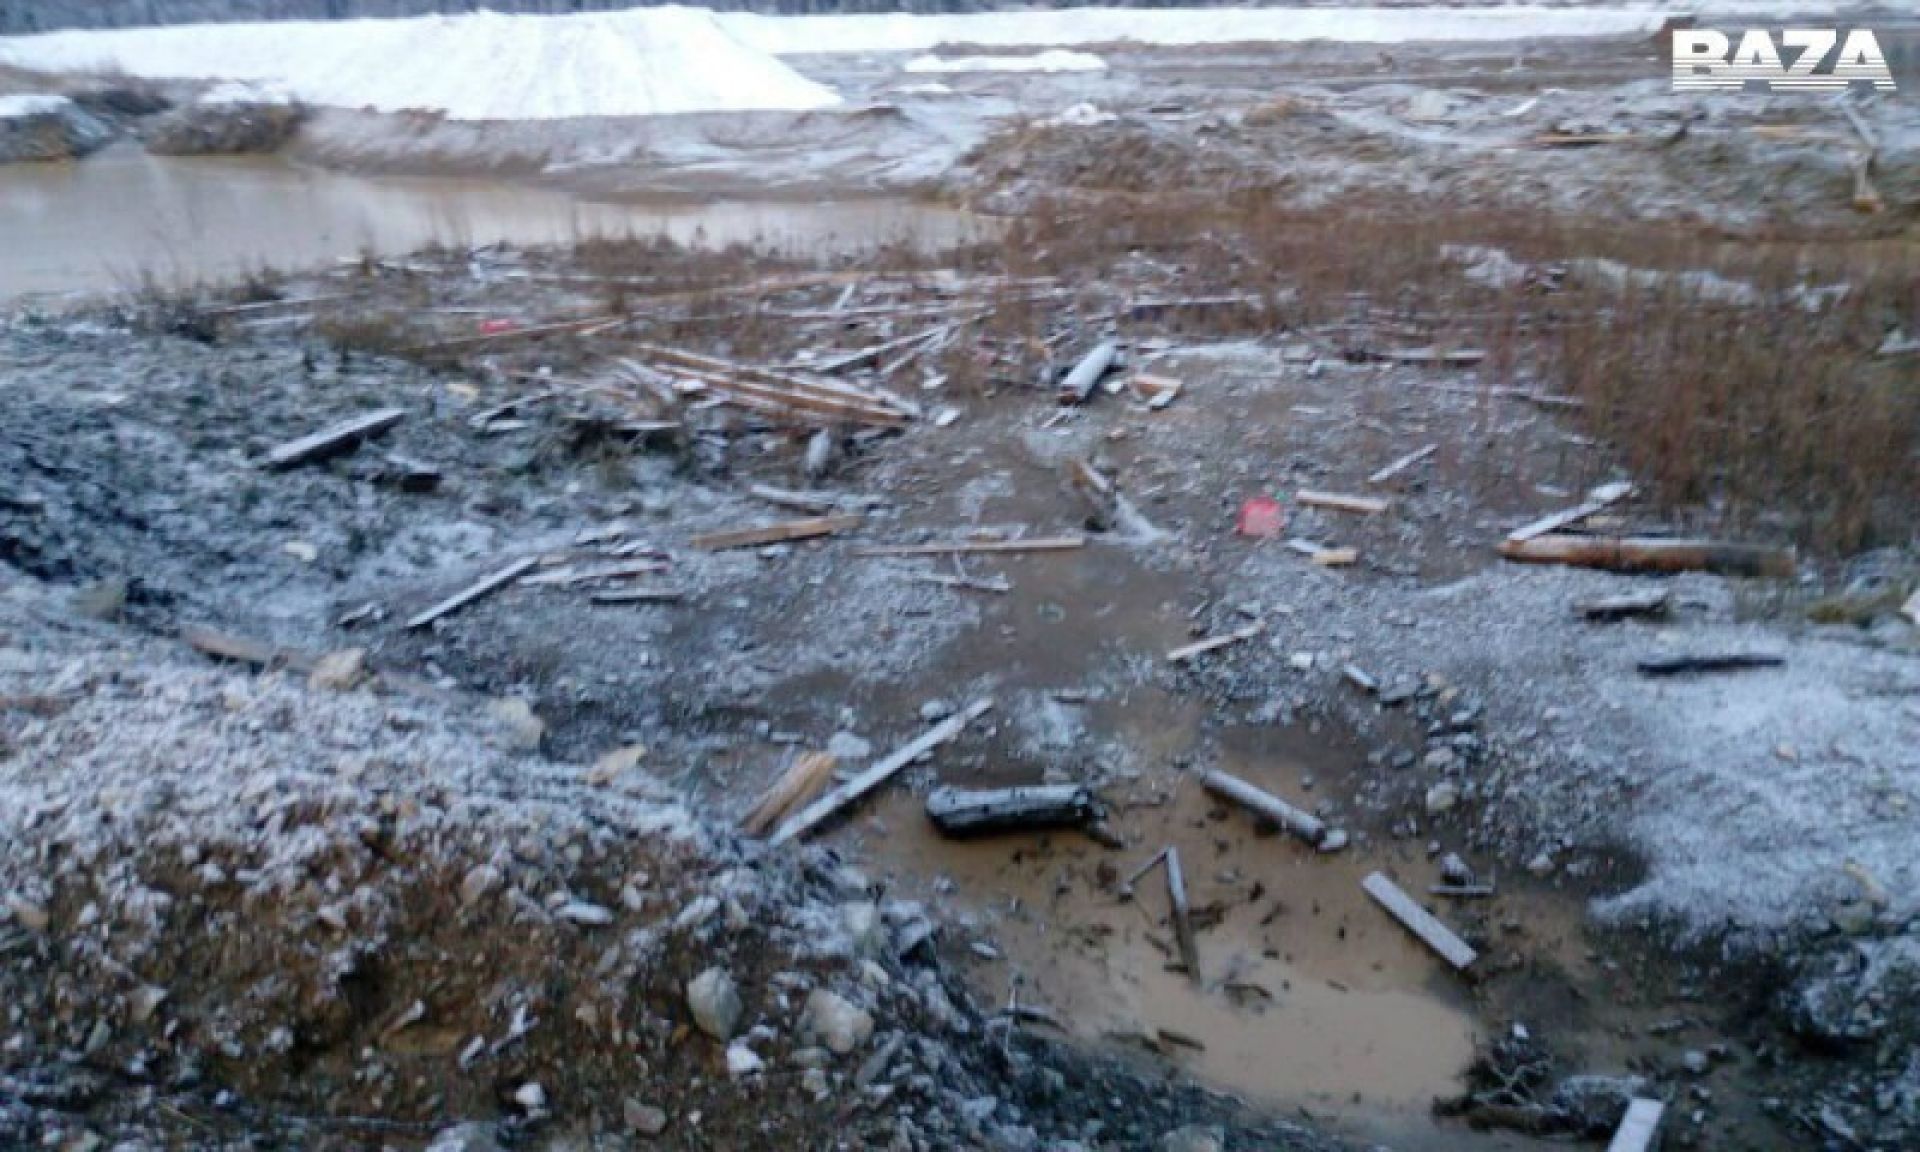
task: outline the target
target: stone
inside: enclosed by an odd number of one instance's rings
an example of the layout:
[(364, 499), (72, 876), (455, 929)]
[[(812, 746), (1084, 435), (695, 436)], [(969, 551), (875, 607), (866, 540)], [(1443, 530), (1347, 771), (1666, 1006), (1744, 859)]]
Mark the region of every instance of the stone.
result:
[(933, 723), (945, 719), (953, 713), (953, 707), (948, 701), (933, 699), (923, 703), (919, 710), (919, 716), (924, 722)]
[(734, 1035), (745, 1008), (732, 977), (723, 968), (709, 967), (687, 984), (687, 1001), (696, 1025), (700, 1030), (716, 1040), (727, 1041)]
[(1224, 1152), (1225, 1144), (1224, 1133), (1217, 1127), (1192, 1125), (1173, 1130), (1162, 1136), (1158, 1146), (1160, 1152)]
[(72, 594), (69, 603), (72, 610), (83, 617), (104, 621), (116, 619), (121, 613), (126, 603), (129, 587), (128, 582), (123, 578), (115, 577), (95, 582), (81, 588)]
[(519, 1086), (513, 1094), (513, 1101), (529, 1116), (538, 1116), (546, 1114), (547, 1097), (543, 1087), (539, 1083), (530, 1081)]
[(130, 1024), (138, 1026), (147, 1024), (152, 1020), (159, 1007), (168, 997), (168, 990), (152, 985), (144, 985), (128, 996), (128, 1020)]
[(849, 732), (835, 732), (827, 742), (825, 751), (839, 761), (845, 763), (857, 763), (865, 761), (871, 757), (873, 749), (871, 742)]
[(50, 925), (50, 914), (44, 906), (19, 895), (10, 895), (4, 904), (14, 920), (24, 928), (37, 934), (45, 933)]
[(623, 1104), (623, 1118), (626, 1125), (631, 1130), (648, 1137), (658, 1136), (666, 1129), (668, 1118), (666, 1111), (633, 1098), (628, 1098)]
[(1847, 935), (1856, 936), (1864, 935), (1872, 929), (1876, 914), (1873, 905), (1865, 899), (1846, 899), (1835, 903), (1830, 909), (1829, 917), (1835, 929)]
[(1425, 807), (1429, 814), (1439, 814), (1449, 811), (1457, 805), (1460, 793), (1459, 786), (1449, 781), (1443, 781), (1428, 788), (1425, 797)]
[(496, 701), (489, 708), (490, 713), (509, 739), (510, 743), (514, 748), (524, 751), (537, 751), (544, 737), (545, 723), (536, 715), (528, 702), (519, 698), (508, 698)]
[(878, 906), (870, 900), (845, 903), (841, 907), (842, 920), (851, 940), (855, 956), (867, 956), (881, 954), (887, 942), (887, 934), (880, 919)]
[(1683, 1053), (1681, 1061), (1682, 1067), (1689, 1073), (1693, 1075), (1703, 1075), (1710, 1070), (1710, 1063), (1707, 1053), (1701, 1050), (1689, 1049)]
[(1349, 833), (1345, 829), (1333, 828), (1326, 832), (1318, 845), (1318, 850), (1324, 853), (1333, 853), (1338, 852), (1346, 848), (1350, 841)]
[(1555, 869), (1555, 863), (1550, 853), (1543, 850), (1528, 861), (1526, 867), (1529, 873), (1537, 877), (1543, 878), (1551, 874)]
[(584, 926), (593, 927), (609, 925), (614, 921), (613, 913), (607, 908), (587, 902), (574, 900), (564, 903), (554, 913), (561, 919)]
[(804, 1011), (804, 1026), (835, 1054), (844, 1055), (863, 1045), (871, 1036), (874, 1026), (873, 1018), (869, 1013), (836, 993), (823, 989), (816, 989), (809, 994)]
[(1455, 853), (1449, 852), (1439, 862), (1440, 875), (1446, 883), (1454, 885), (1468, 885), (1475, 882), (1475, 873), (1462, 857)]
[(492, 1126), (477, 1122), (470, 1122), (443, 1130), (436, 1135), (425, 1152), (501, 1152), (501, 1148), (494, 1136)]
[(503, 878), (500, 870), (490, 865), (478, 865), (467, 872), (461, 882), (459, 892), (462, 907), (470, 907), (501, 885)]
[(765, 1066), (763, 1059), (743, 1042), (736, 1041), (729, 1045), (726, 1052), (726, 1062), (729, 1075), (734, 1078), (746, 1077), (763, 1071)]
[(319, 659), (309, 677), (309, 687), (315, 690), (341, 692), (350, 691), (359, 685), (365, 676), (366, 649), (357, 647), (330, 652)]

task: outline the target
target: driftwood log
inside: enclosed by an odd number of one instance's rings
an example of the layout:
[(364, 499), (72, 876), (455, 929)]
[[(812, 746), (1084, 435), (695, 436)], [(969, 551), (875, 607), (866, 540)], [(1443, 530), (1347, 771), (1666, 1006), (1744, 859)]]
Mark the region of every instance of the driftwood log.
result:
[(1628, 572), (1653, 571), (1661, 572), (1702, 571), (1745, 577), (1792, 577), (1797, 559), (1791, 548), (1725, 543), (1701, 539), (1544, 535), (1529, 539), (1503, 541), (1498, 551), (1506, 559), (1530, 563), (1551, 563)]
[(936, 788), (927, 798), (926, 813), (941, 834), (956, 837), (1086, 826), (1098, 817), (1098, 803), (1089, 789), (1076, 785), (1042, 785), (978, 790), (944, 787)]
[(1326, 832), (1325, 824), (1316, 817), (1232, 775), (1214, 769), (1201, 773), (1200, 781), (1208, 792), (1237, 804), (1315, 845), (1320, 843)]
[(1088, 400), (1099, 381), (1113, 366), (1118, 356), (1119, 348), (1115, 341), (1103, 341), (1084, 356), (1061, 381), (1059, 397), (1062, 404), (1082, 404)]

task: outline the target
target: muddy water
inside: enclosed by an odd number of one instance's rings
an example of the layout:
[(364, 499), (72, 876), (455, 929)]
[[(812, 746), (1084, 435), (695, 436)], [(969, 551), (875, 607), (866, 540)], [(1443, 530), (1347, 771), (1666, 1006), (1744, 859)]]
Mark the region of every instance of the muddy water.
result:
[(964, 214), (902, 201), (815, 204), (729, 201), (667, 207), (583, 200), (562, 189), (504, 180), (433, 177), (364, 177), (299, 167), (275, 158), (160, 158), (118, 149), (74, 164), (0, 166), (0, 300), (38, 293), (114, 291), (153, 277), (166, 284), (190, 284), (263, 268), (298, 269), (361, 254), (400, 255), (434, 244), (557, 243), (594, 235), (663, 235), (690, 245), (716, 247), (744, 244), (811, 254), (854, 252), (897, 241), (924, 249), (947, 248), (968, 238), (978, 225)]

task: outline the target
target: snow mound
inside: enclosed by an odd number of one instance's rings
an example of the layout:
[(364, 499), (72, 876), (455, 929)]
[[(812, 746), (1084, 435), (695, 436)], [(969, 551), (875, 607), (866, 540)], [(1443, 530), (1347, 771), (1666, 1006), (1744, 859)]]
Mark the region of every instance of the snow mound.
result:
[(1104, 71), (1107, 66), (1102, 58), (1088, 53), (1059, 50), (1049, 50), (1029, 55), (991, 55), (945, 58), (934, 55), (924, 55), (908, 61), (903, 67), (908, 73), (1029, 72), (1057, 73)]
[(302, 103), (388, 112), (431, 111), (456, 120), (541, 120), (583, 117), (640, 116), (713, 111), (804, 110), (836, 105), (839, 96), (728, 32), (707, 9), (664, 7), (566, 16), (508, 16), (485, 12), (461, 16), (334, 22), (226, 24), (47, 34), (0, 40), (0, 63), (51, 72), (113, 70), (155, 79), (217, 79), (275, 86)]
[(57, 113), (69, 106), (70, 102), (66, 97), (52, 94), (23, 93), (19, 94), (0, 95), (0, 119), (20, 118)]

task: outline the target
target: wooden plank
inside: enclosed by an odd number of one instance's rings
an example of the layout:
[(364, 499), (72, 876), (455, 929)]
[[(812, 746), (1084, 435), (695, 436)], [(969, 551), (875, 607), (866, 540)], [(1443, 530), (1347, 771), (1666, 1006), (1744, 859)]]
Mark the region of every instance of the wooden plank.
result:
[(1208, 770), (1201, 773), (1200, 782), (1207, 791), (1239, 805), (1317, 846), (1325, 836), (1326, 828), (1323, 822), (1313, 815), (1239, 778), (1217, 770)]
[(401, 421), (407, 414), (404, 408), (383, 408), (361, 414), (273, 448), (263, 458), (263, 465), (270, 470), (281, 470), (326, 459), (350, 450), (364, 440), (388, 429)]
[(912, 416), (881, 396), (835, 381), (813, 380), (750, 365), (658, 345), (641, 345), (638, 350), (645, 357), (691, 374), (712, 389), (807, 412), (885, 426), (899, 426), (908, 423)]
[(1177, 847), (1168, 847), (1164, 859), (1165, 873), (1172, 919), (1182, 964), (1189, 979), (1196, 984), (1201, 984), (1202, 976), (1184, 878)]
[(1327, 548), (1323, 547), (1311, 554), (1310, 559), (1313, 564), (1323, 567), (1342, 567), (1354, 565), (1359, 559), (1358, 549), (1350, 547)]
[(582, 567), (571, 564), (525, 577), (521, 582), (524, 586), (572, 586), (610, 580), (629, 579), (636, 576), (658, 574), (669, 570), (670, 565), (656, 560), (635, 560), (590, 567)]
[(179, 638), (195, 650), (211, 658), (263, 667), (278, 664), (300, 671), (310, 671), (318, 659), (310, 654), (280, 647), (267, 642), (199, 626), (187, 626), (180, 629)]
[(1628, 497), (1633, 491), (1633, 486), (1626, 482), (1616, 482), (1597, 487), (1588, 493), (1586, 501), (1579, 505), (1546, 515), (1509, 533), (1507, 541), (1518, 543), (1556, 532), (1591, 516)]
[(1302, 489), (1297, 492), (1296, 501), (1302, 505), (1358, 514), (1372, 515), (1385, 512), (1390, 506), (1390, 501), (1380, 498)]
[(720, 551), (815, 538), (833, 534), (857, 527), (864, 522), (863, 514), (853, 513), (791, 521), (751, 528), (713, 533), (694, 537), (690, 542), (691, 546), (706, 551)]
[(1393, 461), (1370, 475), (1366, 481), (1370, 484), (1381, 484), (1416, 464), (1435, 454), (1439, 444), (1430, 443)]
[(1615, 621), (1635, 616), (1665, 615), (1670, 603), (1670, 594), (1665, 588), (1651, 591), (1632, 593), (1586, 600), (1576, 604), (1576, 611), (1586, 619), (1601, 622)]
[(967, 725), (992, 709), (995, 701), (984, 697), (939, 723), (908, 744), (874, 764), (865, 771), (819, 798), (784, 823), (771, 838), (772, 845), (783, 844), (807, 833), (831, 817), (842, 808), (870, 792), (920, 756), (957, 736)]
[(527, 557), (517, 561), (471, 585), (410, 618), (404, 626), (409, 630), (421, 628), (444, 616), (448, 615), (514, 582), (538, 565), (538, 557)]
[(1072, 535), (1068, 536), (1026, 538), (1006, 540), (961, 541), (912, 545), (887, 545), (864, 547), (855, 550), (854, 555), (864, 557), (934, 556), (942, 555), (997, 554), (1078, 549), (1085, 545), (1085, 536)]
[(1107, 340), (1099, 343), (1078, 362), (1060, 382), (1059, 399), (1062, 404), (1083, 404), (1089, 398), (1099, 381), (1113, 365), (1118, 356), (1119, 348), (1115, 341)]
[(830, 783), (837, 761), (833, 756), (816, 752), (808, 752), (800, 755), (762, 795), (739, 823), (744, 834), (755, 837), (764, 836), (791, 811), (812, 801)]
[(559, 334), (590, 334), (629, 322), (633, 317), (600, 315), (587, 318), (547, 323), (524, 327), (517, 327), (409, 347), (401, 351), (403, 355), (439, 354), (520, 339), (530, 339)]
[(595, 604), (610, 605), (645, 603), (673, 603), (685, 598), (685, 590), (677, 588), (646, 588), (642, 589), (619, 589), (595, 592), (590, 595), (590, 602)]
[(1264, 630), (1264, 623), (1257, 622), (1232, 632), (1207, 638), (1169, 651), (1166, 655), (1167, 660), (1174, 663), (1182, 663), (1202, 654), (1253, 638)]
[(1643, 1098), (1631, 1099), (1621, 1122), (1608, 1145), (1608, 1152), (1650, 1152), (1665, 1108), (1661, 1101)]
[(1457, 970), (1464, 971), (1477, 959), (1477, 953), (1447, 927), (1431, 915), (1383, 873), (1373, 872), (1362, 882), (1365, 891), (1412, 933)]
[(1524, 541), (1504, 540), (1498, 549), (1503, 558), (1522, 563), (1549, 563), (1630, 572), (1706, 571), (1735, 576), (1789, 578), (1794, 574), (1797, 559), (1793, 549), (1695, 539), (1650, 537), (1646, 538), (1548, 535)]

